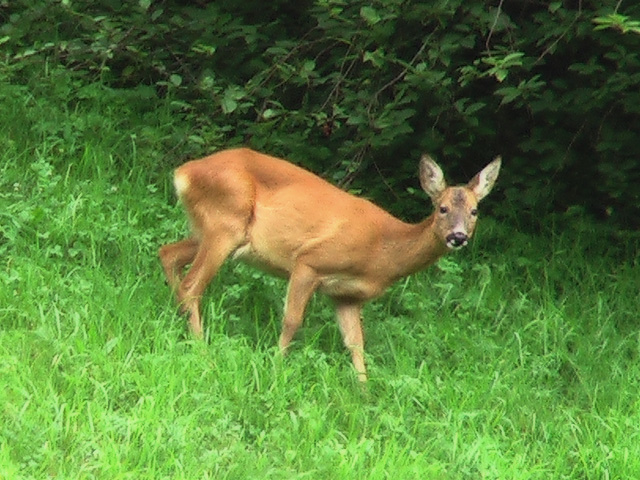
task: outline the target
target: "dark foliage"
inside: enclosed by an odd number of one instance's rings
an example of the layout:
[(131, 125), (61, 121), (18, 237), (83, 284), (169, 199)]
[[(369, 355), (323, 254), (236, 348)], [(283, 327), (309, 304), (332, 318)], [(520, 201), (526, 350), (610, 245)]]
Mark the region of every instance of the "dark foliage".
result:
[(422, 151), (429, 151), (442, 161), (449, 177), (465, 180), (495, 155), (503, 154), (505, 164), (492, 210), (506, 217), (515, 216), (522, 225), (536, 225), (536, 218), (555, 211), (584, 211), (628, 229), (640, 224), (640, 144), (637, 140), (640, 124), (640, 3), (612, 1), (451, 1), (415, 2), (402, 0), (344, 1), (337, 0), (184, 2), (140, 0), (136, 2), (70, 0), (0, 1), (0, 43), (3, 48), (0, 78), (5, 92), (21, 87), (60, 102), (72, 111), (89, 98), (124, 105), (144, 122), (161, 101), (170, 101), (179, 135), (153, 136), (156, 149), (173, 152), (162, 167), (223, 147), (244, 144), (291, 159), (329, 177), (333, 181), (363, 192), (408, 219), (422, 216), (424, 198), (414, 196), (416, 161)]

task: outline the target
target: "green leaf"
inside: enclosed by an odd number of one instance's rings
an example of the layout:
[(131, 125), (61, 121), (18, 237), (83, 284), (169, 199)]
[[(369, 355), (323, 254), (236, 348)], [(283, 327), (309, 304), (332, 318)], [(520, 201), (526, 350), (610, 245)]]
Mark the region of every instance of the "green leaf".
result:
[(556, 2), (551, 2), (549, 6), (548, 7), (549, 12), (554, 13), (562, 7), (562, 2), (558, 1)]
[(508, 74), (508, 70), (502, 69), (494, 69), (494, 73), (493, 71), (495, 77), (499, 82), (503, 82), (506, 78)]
[(161, 9), (158, 9), (154, 10), (151, 16), (152, 23), (153, 22), (154, 22), (163, 14), (164, 10), (160, 8)]
[(212, 56), (216, 51), (216, 47), (199, 43), (192, 46), (191, 49), (193, 52), (200, 53), (210, 56)]
[(522, 95), (519, 89), (515, 87), (505, 87), (496, 90), (496, 94), (502, 96), (501, 105), (510, 103)]
[(268, 120), (276, 117), (282, 113), (278, 111), (273, 109), (266, 109), (262, 114), (262, 118)]
[(486, 103), (482, 102), (475, 102), (470, 104), (463, 109), (463, 111), (466, 116), (470, 116), (474, 114), (482, 109), (486, 106)]
[(365, 6), (360, 9), (360, 14), (363, 19), (370, 25), (374, 25), (380, 22), (381, 18), (377, 11), (372, 7)]
[(310, 77), (315, 69), (316, 65), (315, 61), (311, 60), (308, 60), (304, 61), (301, 67), (300, 76), (305, 79)]
[(181, 76), (176, 74), (172, 74), (169, 78), (170, 82), (176, 87), (181, 85), (182, 83), (182, 78)]
[(601, 17), (596, 17), (592, 20), (596, 25), (593, 29), (596, 31), (608, 29), (612, 29), (617, 30), (624, 34), (631, 32), (638, 34), (640, 33), (640, 21), (632, 20), (627, 16), (619, 14), (611, 14)]
[(238, 104), (237, 103), (233, 98), (226, 96), (222, 99), (221, 103), (222, 109), (225, 114), (228, 114), (234, 112), (237, 108)]
[(363, 55), (363, 62), (371, 62), (375, 67), (379, 68), (384, 65), (384, 58), (385, 52), (380, 48), (379, 48), (372, 52), (366, 50)]

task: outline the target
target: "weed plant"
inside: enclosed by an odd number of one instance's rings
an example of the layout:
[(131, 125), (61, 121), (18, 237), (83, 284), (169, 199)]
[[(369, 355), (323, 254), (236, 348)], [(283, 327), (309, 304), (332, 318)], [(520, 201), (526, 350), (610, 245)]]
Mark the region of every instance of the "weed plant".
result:
[[(185, 235), (186, 224), (169, 188), (169, 166), (152, 164), (160, 153), (149, 139), (164, 132), (162, 108), (151, 136), (123, 134), (121, 112), (90, 104), (70, 112), (35, 98), (33, 107), (56, 110), (40, 120), (16, 103), (16, 116), (6, 115), (3, 127), (13, 135), (0, 138), (0, 259), (0, 479), (355, 479), (581, 479), (634, 478), (640, 474), (640, 382), (638, 321), (640, 281), (636, 236), (608, 231), (571, 213), (549, 220), (536, 235), (487, 217), (481, 219), (476, 238), (468, 249), (445, 258), (429, 270), (400, 282), (364, 311), (370, 382), (365, 390), (358, 386), (328, 301), (318, 295), (310, 304), (303, 327), (289, 357), (279, 358), (276, 349), (285, 283), (241, 265), (226, 264), (203, 301), (207, 342), (193, 342), (186, 332), (186, 320), (178, 315), (156, 257), (157, 246)], [(87, 115), (101, 116), (93, 134), (70, 129), (66, 138), (62, 124)], [(53, 114), (60, 127), (49, 124)]]

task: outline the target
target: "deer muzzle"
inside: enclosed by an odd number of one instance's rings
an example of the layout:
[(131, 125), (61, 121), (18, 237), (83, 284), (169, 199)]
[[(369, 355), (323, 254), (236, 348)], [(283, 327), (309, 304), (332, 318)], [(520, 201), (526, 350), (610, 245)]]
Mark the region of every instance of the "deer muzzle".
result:
[(463, 247), (467, 245), (469, 238), (467, 234), (463, 232), (458, 231), (447, 235), (446, 240), (446, 244), (448, 248), (453, 249), (458, 249)]

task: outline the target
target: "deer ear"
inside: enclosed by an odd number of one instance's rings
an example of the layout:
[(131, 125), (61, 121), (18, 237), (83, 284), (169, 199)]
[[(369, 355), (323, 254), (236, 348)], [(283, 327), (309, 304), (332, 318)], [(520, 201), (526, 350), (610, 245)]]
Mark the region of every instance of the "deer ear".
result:
[(479, 201), (481, 200), (489, 194), (495, 183), (498, 176), (501, 164), (501, 157), (498, 156), (482, 170), (468, 183), (467, 187), (475, 193)]
[(434, 203), (435, 203), (446, 188), (446, 184), (442, 170), (429, 155), (425, 154), (421, 158), (419, 166), (419, 177), (422, 188), (427, 193)]

